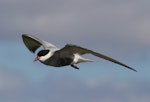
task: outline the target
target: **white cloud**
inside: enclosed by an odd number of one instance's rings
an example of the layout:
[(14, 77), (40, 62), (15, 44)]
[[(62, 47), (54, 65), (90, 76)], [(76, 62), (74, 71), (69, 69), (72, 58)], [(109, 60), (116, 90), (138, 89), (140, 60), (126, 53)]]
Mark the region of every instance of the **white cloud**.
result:
[[(145, 0), (141, 1), (134, 0), (130, 1), (128, 0), (124, 1), (112, 0), (103, 1), (91, 0), (46, 0), (42, 1), (26, 0), (0, 0), (0, 10), (1, 14), (0, 23), (0, 32), (1, 30), (0, 39), (5, 43), (11, 40), (17, 42), (21, 41), (21, 34), (26, 33), (37, 34), (37, 37), (44, 39), (51, 42), (57, 46), (62, 45), (66, 43), (76, 43), (82, 46), (92, 49), (96, 51), (105, 52), (109, 53), (108, 55), (114, 54), (121, 55), (129, 61), (131, 61), (132, 56), (133, 57), (138, 60), (137, 56), (147, 56), (145, 52), (149, 53), (148, 49), (150, 42), (149, 27), (150, 21), (149, 8), (149, 1)], [(32, 79), (28, 79), (28, 75), (23, 76), (21, 71), (20, 73), (11, 71), (0, 71), (0, 96), (0, 100), (5, 99), (9, 101), (22, 102), (26, 100), (31, 101), (41, 100), (43, 102), (55, 101), (56, 102), (63, 101), (67, 101), (71, 102), (75, 101), (98, 102), (98, 101), (107, 102), (125, 101), (132, 102), (148, 102), (150, 99), (150, 91), (149, 82), (143, 83), (140, 79), (138, 83), (133, 80), (127, 81), (122, 80), (122, 81), (113, 78), (109, 78), (91, 79), (87, 81), (72, 77), (55, 78), (56, 76), (51, 73), (47, 80), (45, 80), (35, 85)], [(13, 49), (13, 47), (11, 49), (12, 51), (10, 55), (12, 55), (13, 50), (17, 55), (19, 50)], [(8, 53), (3, 57), (3, 58), (7, 57), (8, 58), (10, 57)], [(3, 62), (7, 64), (8, 59), (5, 59)], [(3, 52), (7, 52), (4, 50), (9, 50), (4, 47)], [(17, 60), (12, 61), (11, 63), (15, 62), (16, 64)], [(145, 62), (145, 57), (141, 60)], [(10, 94), (11, 98), (7, 99)], [(21, 47), (15, 47), (16, 49)], [(48, 80), (49, 78), (52, 80)]]
[(23, 98), (24, 100), (24, 96), (22, 95), (25, 95), (25, 90), (27, 83), (25, 82), (25, 78), (20, 74), (16, 71), (11, 69), (0, 67), (0, 101), (13, 101), (11, 102), (15, 101), (18, 102), (22, 100)]
[(125, 80), (117, 79), (113, 77), (109, 76), (104, 76), (100, 78), (82, 79), (73, 75), (69, 74), (68, 75), (64, 73), (61, 75), (56, 75), (52, 72), (49, 71), (48, 75), (43, 76), (43, 77), (40, 81), (35, 83), (32, 78), (28, 78), (22, 71), (17, 72), (17, 70), (12, 70), (12, 68), (9, 68), (5, 69), (1, 67), (0, 72), (0, 101), (4, 100), (14, 102), (12, 101), (19, 102), (34, 101), (38, 100), (44, 102), (54, 101), (58, 102), (63, 101), (67, 102), (72, 101), (72, 102), (81, 101), (92, 102), (90, 101), (96, 102), (100, 101), (107, 102), (126, 101), (130, 102), (134, 101), (139, 102), (148, 102), (150, 99), (150, 87), (150, 83), (143, 80), (135, 80), (129, 79), (131, 80)]
[(70, 43), (82, 45), (89, 47), (91, 49), (99, 51), (104, 50), (108, 51), (109, 53), (116, 54), (116, 51), (121, 54), (119, 56), (130, 53), (134, 53), (135, 50), (140, 52), (141, 51), (148, 46), (150, 42), (149, 37), (150, 39), (149, 32), (149, 19), (148, 10), (149, 6), (143, 4), (147, 4), (147, 1), (139, 2), (141, 1), (123, 1), (125, 2), (115, 1), (111, 2), (110, 0), (106, 1), (102, 1), (90, 0), (87, 1), (83, 0), (74, 1), (74, 0), (70, 1), (66, 0), (59, 1), (59, 0), (55, 1), (51, 0), (51, 1), (30, 1), (15, 1), (12, 3), (8, 3), (8, 1), (1, 1), (1, 8), (2, 16), (0, 20), (1, 22), (0, 28), (1, 32), (1, 36), (0, 39), (5, 41), (6, 40), (13, 40), (18, 41), (18, 38), (20, 38), (22, 33), (38, 34), (38, 37), (42, 38), (55, 44), (59, 46), (63, 46), (67, 43)]

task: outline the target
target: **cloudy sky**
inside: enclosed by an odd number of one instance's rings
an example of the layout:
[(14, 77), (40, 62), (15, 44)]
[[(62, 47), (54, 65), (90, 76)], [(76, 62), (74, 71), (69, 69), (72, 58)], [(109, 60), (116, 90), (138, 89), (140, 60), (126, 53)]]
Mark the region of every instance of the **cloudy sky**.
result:
[[(150, 102), (150, 62), (150, 12), (150, 1), (146, 0), (41, 0), (1, 0), (0, 3), (0, 56), (0, 102), (78, 102), (144, 102)], [(96, 60), (96, 62), (79, 64), (80, 70), (76, 70), (68, 66), (60, 68), (57, 68), (46, 66), (38, 62), (34, 63), (33, 60), (36, 55), (30, 53), (24, 45), (21, 36), (23, 34), (32, 34), (44, 40), (48, 41), (61, 48), (67, 43), (76, 44), (104, 54), (120, 61), (138, 70), (137, 73), (124, 68), (123, 67), (89, 55), (85, 57)]]

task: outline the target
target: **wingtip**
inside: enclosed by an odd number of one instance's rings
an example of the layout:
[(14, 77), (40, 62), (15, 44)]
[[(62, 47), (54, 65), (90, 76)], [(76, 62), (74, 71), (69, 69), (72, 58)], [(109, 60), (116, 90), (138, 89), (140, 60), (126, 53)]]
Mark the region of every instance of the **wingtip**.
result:
[(138, 71), (134, 69), (130, 69), (134, 71), (134, 72), (138, 72)]
[(32, 36), (29, 34), (22, 34), (22, 37), (28, 36)]
[(137, 70), (133, 69), (133, 71), (138, 72)]
[(22, 34), (22, 37), (27, 36), (24, 34)]
[(139, 72), (138, 71), (130, 67), (126, 67), (128, 68), (135, 72)]
[(36, 49), (32, 48), (34, 49), (30, 48), (30, 46), (28, 39), (27, 41), (28, 38), (33, 39), (33, 36), (29, 34), (22, 34), (22, 39), (25, 45), (29, 50), (31, 53), (35, 53)]
[(31, 35), (27, 34), (22, 34), (22, 38), (29, 37)]

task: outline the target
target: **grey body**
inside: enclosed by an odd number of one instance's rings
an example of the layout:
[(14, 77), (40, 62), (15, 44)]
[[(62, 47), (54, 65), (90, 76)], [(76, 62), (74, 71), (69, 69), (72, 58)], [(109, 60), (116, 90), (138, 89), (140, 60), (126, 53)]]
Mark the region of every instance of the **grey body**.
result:
[(61, 51), (58, 51), (54, 52), (54, 53), (50, 58), (43, 62), (41, 63), (48, 65), (56, 67), (59, 67), (69, 65), (73, 62), (74, 56), (73, 54), (72, 54), (68, 56), (64, 56), (62, 52), (61, 54)]
[(64, 47), (61, 49), (58, 48), (52, 44), (43, 40), (41, 40), (31, 35), (27, 34), (24, 34), (22, 35), (23, 41), (26, 46), (31, 52), (35, 53), (36, 50), (41, 46), (45, 47), (44, 48), (44, 50), (48, 50), (50, 51), (47, 55), (43, 56), (40, 57), (40, 62), (42, 62), (44, 64), (52, 66), (59, 67), (63, 66), (70, 65), (76, 68), (77, 67), (73, 65), (76, 64), (83, 62), (93, 62), (93, 60), (87, 59), (82, 57), (81, 55), (87, 54), (91, 54), (95, 56), (99, 57), (112, 62), (118, 64), (134, 71), (136, 71), (136, 70), (128, 66), (127, 65), (112, 58), (96, 52), (79, 46), (68, 44)]

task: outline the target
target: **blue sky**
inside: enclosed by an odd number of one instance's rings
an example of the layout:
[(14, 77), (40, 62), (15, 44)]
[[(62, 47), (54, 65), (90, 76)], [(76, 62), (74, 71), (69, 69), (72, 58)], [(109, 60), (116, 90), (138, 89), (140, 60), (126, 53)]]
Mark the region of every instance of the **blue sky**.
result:
[[(150, 1), (144, 0), (104, 0), (41, 0), (0, 0), (0, 11), (1, 15), (0, 20), (0, 44), (1, 48), (0, 53), (1, 53), (0, 66), (0, 101), (3, 102), (74, 102), (101, 102), (149, 102), (150, 98), (150, 76), (149, 74), (150, 70), (149, 66), (150, 56), (149, 51), (150, 53), (150, 13)], [(68, 66), (60, 68), (55, 68), (50, 66), (46, 66), (38, 62), (34, 63), (33, 60), (36, 56), (28, 51), (22, 41), (21, 35), (24, 34), (32, 34), (42, 39), (50, 42), (58, 47), (63, 47), (66, 43), (76, 44), (90, 49), (99, 52), (116, 59), (138, 70), (137, 73), (116, 64), (88, 55), (85, 57), (96, 60), (96, 62), (79, 64), (80, 70), (76, 70)]]

